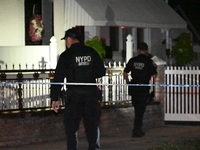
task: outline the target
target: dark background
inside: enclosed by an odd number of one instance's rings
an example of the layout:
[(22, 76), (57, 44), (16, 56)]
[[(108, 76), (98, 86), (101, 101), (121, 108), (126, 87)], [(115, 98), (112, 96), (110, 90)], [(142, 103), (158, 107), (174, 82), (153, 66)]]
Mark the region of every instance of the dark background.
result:
[[(176, 10), (177, 6), (179, 5), (182, 9), (187, 17), (190, 21), (196, 30), (197, 30), (198, 34), (200, 34), (200, 0), (168, 0), (168, 4), (174, 9)], [(195, 39), (197, 43), (198, 41), (199, 43), (199, 39)], [(180, 12), (177, 12), (177, 13), (181, 15)]]

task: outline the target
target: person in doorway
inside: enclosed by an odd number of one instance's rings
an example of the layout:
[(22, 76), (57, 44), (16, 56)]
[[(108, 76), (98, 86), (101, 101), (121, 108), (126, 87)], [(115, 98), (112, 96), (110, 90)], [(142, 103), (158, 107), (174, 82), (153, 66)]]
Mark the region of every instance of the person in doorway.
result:
[[(143, 42), (139, 44), (138, 49), (138, 56), (131, 58), (126, 65), (123, 75), (124, 75), (124, 78), (128, 84), (149, 84), (151, 77), (156, 78), (157, 74), (156, 67), (151, 59), (147, 56), (148, 52), (148, 45)], [(134, 127), (132, 131), (132, 137), (142, 137), (146, 134), (142, 131), (142, 128), (143, 116), (146, 108), (147, 100), (149, 93), (149, 91), (150, 87), (146, 86), (129, 86), (128, 89), (129, 95), (131, 95), (132, 99), (132, 104), (134, 108), (135, 112), (134, 125)], [(129, 71), (131, 74), (131, 79), (130, 81), (128, 75)]]
[[(67, 48), (61, 55), (56, 68), (53, 82), (63, 83), (65, 76), (68, 83), (85, 83), (85, 85), (67, 85), (67, 100), (65, 103), (64, 119), (66, 135), (67, 139), (67, 150), (78, 150), (78, 134), (77, 136), (79, 124), (83, 117), (83, 121), (88, 142), (89, 146), (88, 150), (95, 150), (100, 149), (99, 137), (100, 135), (99, 125), (101, 112), (100, 104), (97, 98), (97, 86), (88, 83), (95, 83), (97, 78), (104, 76), (106, 71), (102, 60), (98, 54), (95, 50), (91, 48), (86, 46), (80, 42), (80, 34), (76, 28), (71, 28), (65, 32), (65, 36), (60, 40), (65, 40)], [(59, 101), (60, 93), (62, 85), (52, 85), (51, 89), (52, 109), (57, 113), (60, 106)]]

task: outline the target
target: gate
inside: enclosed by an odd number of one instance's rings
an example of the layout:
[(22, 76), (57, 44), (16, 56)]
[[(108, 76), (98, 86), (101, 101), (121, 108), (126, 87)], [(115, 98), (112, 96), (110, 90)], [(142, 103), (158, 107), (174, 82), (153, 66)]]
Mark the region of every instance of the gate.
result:
[(165, 121), (200, 121), (200, 101), (199, 97), (200, 89), (199, 84), (200, 74), (199, 67), (167, 67), (165, 71), (165, 84), (169, 85), (173, 85), (171, 86), (166, 86), (165, 91), (166, 95), (165, 96)]

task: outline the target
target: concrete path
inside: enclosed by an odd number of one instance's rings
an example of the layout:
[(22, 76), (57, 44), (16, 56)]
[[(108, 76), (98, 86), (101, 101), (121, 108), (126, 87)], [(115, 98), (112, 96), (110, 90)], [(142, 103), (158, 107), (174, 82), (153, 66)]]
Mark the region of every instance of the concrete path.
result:
[[(172, 125), (163, 125), (165, 126), (148, 129), (145, 136), (141, 138), (131, 138), (131, 131), (118, 132), (118, 133), (107, 135), (102, 135), (101, 138), (101, 150), (146, 150), (151, 147), (160, 145), (166, 143), (170, 143), (173, 141), (178, 141), (188, 139), (193, 139), (197, 137), (200, 137), (200, 126), (194, 126)], [(0, 147), (0, 150), (66, 150), (66, 143), (65, 139), (60, 141), (55, 141), (51, 142), (39, 143), (29, 145), (14, 147), (6, 147), (4, 148)], [(79, 150), (87, 150), (87, 144), (86, 139), (79, 139)]]

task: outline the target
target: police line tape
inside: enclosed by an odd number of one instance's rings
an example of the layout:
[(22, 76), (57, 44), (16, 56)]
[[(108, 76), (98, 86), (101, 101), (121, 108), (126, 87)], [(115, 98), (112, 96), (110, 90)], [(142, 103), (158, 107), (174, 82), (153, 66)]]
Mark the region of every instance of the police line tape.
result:
[(123, 85), (130, 86), (151, 86), (166, 87), (200, 87), (200, 85), (188, 85), (172, 84), (121, 84), (111, 83), (113, 84), (109, 83), (46, 83), (42, 82), (44, 83), (40, 82), (0, 82), (0, 84), (41, 84), (45, 85), (43, 84), (58, 85), (89, 85), (104, 86), (112, 86), (110, 85), (114, 86), (112, 85), (119, 86), (125, 86)]

